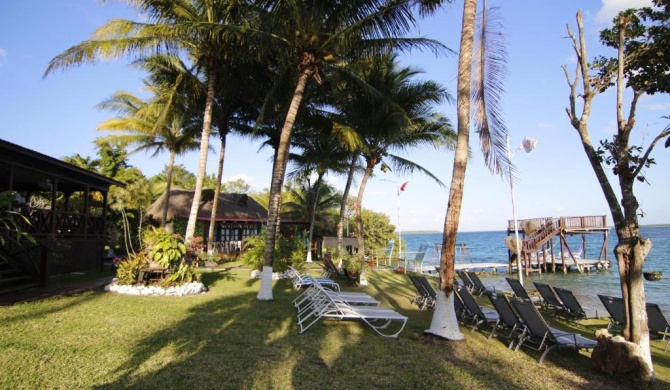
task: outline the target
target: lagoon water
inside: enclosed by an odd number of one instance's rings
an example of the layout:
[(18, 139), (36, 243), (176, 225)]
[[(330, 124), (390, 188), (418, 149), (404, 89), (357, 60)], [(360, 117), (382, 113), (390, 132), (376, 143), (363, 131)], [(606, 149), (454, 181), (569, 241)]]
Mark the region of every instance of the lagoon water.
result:
[[(609, 270), (580, 274), (576, 271), (565, 274), (561, 272), (540, 274), (534, 272), (524, 279), (524, 285), (528, 291), (534, 291), (533, 280), (539, 282), (572, 290), (582, 305), (591, 309), (586, 312), (590, 314), (596, 309), (599, 316), (607, 316), (607, 312), (598, 299), (597, 294), (621, 296), (617, 265), (613, 253), (617, 240), (615, 232), (611, 230), (608, 239), (608, 254), (611, 266)], [(658, 281), (644, 281), (647, 301), (659, 304), (666, 316), (670, 319), (670, 225), (661, 227), (641, 227), (641, 235), (652, 240), (653, 246), (643, 268), (644, 271), (658, 270), (663, 272), (663, 278)], [(457, 244), (466, 244), (467, 250), (461, 252), (457, 246), (456, 263), (501, 262), (507, 262), (507, 252), (505, 244), (506, 231), (491, 231), (489, 232), (465, 232), (457, 234)], [(401, 237), (406, 244), (406, 252), (417, 251), (422, 243), (434, 244), (442, 241), (442, 233), (413, 234), (405, 232)], [(493, 286), (497, 290), (512, 291), (505, 279), (508, 275), (505, 269), (499, 269), (498, 275), (482, 275), (481, 280), (488, 286)], [(586, 255), (581, 258), (597, 259), (603, 242), (603, 236), (599, 234), (587, 234), (586, 239)], [(425, 265), (435, 265), (439, 263), (438, 255), (435, 250), (429, 250), (424, 261)], [(570, 248), (574, 251), (581, 247), (581, 236), (568, 237)], [(558, 240), (555, 240), (555, 252), (559, 251)]]

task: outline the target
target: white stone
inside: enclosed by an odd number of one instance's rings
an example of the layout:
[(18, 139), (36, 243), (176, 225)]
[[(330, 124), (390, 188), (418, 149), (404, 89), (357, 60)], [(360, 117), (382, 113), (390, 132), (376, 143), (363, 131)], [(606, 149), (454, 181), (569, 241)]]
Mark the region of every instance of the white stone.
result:
[(261, 277), (261, 272), (257, 270), (252, 270), (251, 273), (250, 278), (255, 279), (257, 279)]

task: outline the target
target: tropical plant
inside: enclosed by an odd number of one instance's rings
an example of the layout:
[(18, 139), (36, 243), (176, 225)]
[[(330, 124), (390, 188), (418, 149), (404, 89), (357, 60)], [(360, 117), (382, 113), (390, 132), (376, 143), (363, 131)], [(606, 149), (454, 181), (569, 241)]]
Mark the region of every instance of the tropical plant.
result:
[(165, 52), (172, 54), (186, 52), (194, 66), (203, 69), (203, 74), (207, 84), (202, 119), (202, 127), (198, 171), (193, 203), (186, 230), (186, 239), (190, 240), (194, 236), (197, 213), (205, 174), (210, 135), (212, 128), (212, 114), (215, 102), (219, 63), (226, 56), (231, 57), (227, 50), (234, 51), (239, 57), (252, 50), (242, 50), (238, 47), (231, 48), (232, 37), (248, 30), (232, 24), (236, 17), (246, 16), (245, 12), (239, 12), (241, 7), (247, 6), (246, 2), (198, 0), (125, 0), (140, 11), (146, 19), (143, 23), (120, 19), (113, 19), (94, 32), (90, 38), (60, 54), (51, 60), (45, 72), (45, 76), (58, 69), (66, 69), (83, 63), (94, 62), (100, 58), (116, 58), (128, 55), (135, 56)]
[[(178, 58), (166, 56), (154, 56), (138, 62), (145, 68), (155, 72), (150, 78), (144, 81), (145, 87), (153, 94), (149, 100), (143, 100), (130, 92), (122, 91), (116, 92), (111, 98), (99, 104), (97, 108), (115, 111), (119, 116), (102, 122), (96, 129), (115, 133), (97, 140), (98, 143), (106, 143), (110, 141), (117, 141), (124, 146), (135, 146), (129, 153), (135, 153), (141, 151), (153, 151), (152, 157), (165, 150), (169, 153), (169, 161), (167, 166), (165, 195), (166, 199), (160, 222), (162, 228), (166, 223), (175, 157), (188, 151), (197, 149), (199, 144), (196, 140), (198, 129), (197, 123), (193, 121), (192, 109), (182, 96), (186, 95), (181, 84), (190, 79), (195, 78)], [(192, 81), (189, 85), (197, 84)]]
[(0, 260), (8, 261), (9, 260), (5, 255), (5, 249), (9, 245), (16, 245), (23, 246), (24, 242), (36, 244), (35, 240), (29, 233), (22, 230), (21, 225), (30, 226), (30, 221), (23, 215), (16, 211), (12, 210), (12, 204), (15, 197), (16, 191), (4, 191), (0, 193), (0, 231), (4, 232), (0, 236)]
[[(437, 148), (451, 148), (454, 141), (454, 134), (450, 123), (433, 109), (435, 105), (450, 99), (445, 89), (433, 81), (416, 80), (420, 72), (409, 67), (401, 67), (398, 63), (395, 55), (388, 55), (364, 64), (359, 70), (360, 76), (374, 91), (363, 90), (359, 93), (352, 93), (353, 97), (340, 107), (343, 116), (340, 122), (357, 130), (360, 138), (359, 149), (365, 161), (365, 169), (360, 184), (356, 202), (356, 232), (358, 239), (359, 259), (363, 260), (365, 249), (362, 215), (362, 201), (367, 183), (375, 168), (379, 165), (385, 170), (391, 169), (399, 174), (410, 173), (417, 171), (426, 174), (442, 186), (441, 180), (418, 164), (393, 153), (420, 146), (431, 146)], [(357, 83), (353, 88), (359, 88)]]
[(281, 132), (273, 166), (269, 206), (264, 268), (258, 300), (272, 300), (272, 285), (271, 278), (274, 255), (273, 251), (278, 229), (281, 195), (293, 126), (309, 80), (321, 81), (325, 68), (345, 67), (356, 59), (395, 49), (426, 48), (440, 50), (443, 46), (438, 42), (423, 38), (406, 38), (402, 36), (409, 32), (415, 21), (411, 11), (416, 1), (404, 0), (383, 4), (373, 0), (339, 1), (329, 0), (316, 2), (300, 0), (287, 2), (281, 1), (268, 1), (264, 3), (270, 11), (261, 27), (263, 31), (255, 35), (264, 39), (264, 48), (272, 49), (272, 56), (277, 58), (285, 69), (297, 69), (294, 90)]
[(148, 267), (150, 262), (148, 253), (145, 251), (139, 251), (141, 252), (128, 254), (124, 260), (118, 263), (116, 272), (117, 284), (122, 285), (132, 285), (137, 283), (140, 271), (143, 268)]
[(161, 228), (151, 226), (143, 232), (143, 241), (150, 254), (150, 260), (165, 268), (176, 268), (182, 262), (187, 251), (183, 238), (177, 234), (173, 234)]
[[(304, 239), (299, 236), (289, 239), (281, 235), (276, 242), (275, 252), (277, 257), (276, 272), (283, 272), (287, 270), (289, 265), (297, 269), (301, 269), (305, 260), (305, 244)], [(261, 270), (264, 264), (265, 242), (265, 229), (262, 234), (246, 238), (243, 243), (243, 248), (240, 257), (243, 262), (248, 265), (257, 270)]]
[[(619, 13), (614, 20), (614, 26), (601, 32), (601, 42), (618, 50), (616, 58), (597, 57), (592, 63), (588, 63), (582, 16), (581, 12), (577, 13), (578, 36), (568, 29), (578, 61), (574, 78), (570, 78), (566, 64), (564, 71), (570, 90), (570, 106), (566, 111), (572, 125), (578, 134), (585, 153), (600, 185), (611, 212), (618, 241), (614, 251), (617, 260), (626, 320), (622, 333), (625, 339), (639, 345), (642, 357), (647, 367), (638, 371), (643, 380), (650, 381), (654, 379), (654, 369), (651, 355), (642, 268), (646, 258), (652, 246), (651, 240), (642, 236), (639, 228), (638, 215), (640, 206), (634, 192), (635, 181), (646, 182), (644, 171), (655, 163), (650, 155), (656, 144), (666, 138), (665, 147), (670, 146), (670, 125), (659, 131), (645, 151), (641, 146), (631, 145), (637, 104), (643, 94), (669, 93), (668, 75), (670, 64), (667, 54), (667, 40), (670, 35), (670, 5), (667, 1), (653, 0), (655, 8), (643, 7), (638, 10), (632, 9)], [(616, 116), (617, 130), (611, 141), (603, 140), (598, 148), (593, 145), (588, 130), (588, 123), (594, 98), (611, 86), (616, 86)], [(616, 194), (603, 166), (613, 166), (612, 171), (618, 182), (621, 193), (621, 200)], [(628, 115), (624, 116), (624, 91), (628, 87), (632, 92)], [(577, 107), (582, 107), (582, 112), (578, 114)]]

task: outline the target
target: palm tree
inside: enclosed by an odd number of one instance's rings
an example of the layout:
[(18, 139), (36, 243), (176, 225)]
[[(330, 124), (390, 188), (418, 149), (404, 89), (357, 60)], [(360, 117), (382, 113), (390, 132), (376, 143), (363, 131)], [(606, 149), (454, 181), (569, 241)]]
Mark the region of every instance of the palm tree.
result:
[(308, 216), (309, 220), (308, 243), (307, 262), (312, 262), (312, 246), (315, 222), (318, 206), (318, 202), (324, 177), (329, 170), (338, 173), (343, 173), (347, 168), (347, 164), (350, 153), (340, 141), (332, 130), (334, 122), (321, 115), (309, 117), (310, 126), (297, 137), (293, 143), (302, 152), (290, 154), (291, 162), (296, 168), (287, 175), (293, 178), (303, 178), (310, 182), (309, 177), (315, 173), (316, 177), (311, 193)]
[(441, 185), (441, 180), (420, 166), (391, 152), (424, 145), (436, 147), (450, 147), (453, 142), (453, 131), (448, 120), (440, 116), (433, 110), (433, 106), (450, 98), (442, 86), (430, 81), (416, 81), (412, 80), (421, 72), (408, 67), (400, 68), (394, 55), (389, 55), (375, 60), (365, 69), (362, 78), (375, 90), (371, 93), (359, 93), (345, 106), (341, 108), (348, 125), (358, 130), (361, 137), (360, 151), (365, 161), (365, 169), (362, 177), (356, 202), (356, 233), (358, 237), (359, 260), (365, 260), (362, 213), (362, 200), (367, 182), (376, 167), (381, 164), (384, 171), (389, 167), (399, 173), (418, 171), (428, 175)]
[[(217, 97), (213, 115), (216, 128), (221, 141), (216, 180), (215, 194), (220, 194), (227, 137), (231, 133), (243, 136), (251, 137), (253, 133), (253, 121), (258, 117), (265, 90), (272, 80), (272, 73), (264, 64), (255, 62), (251, 63), (240, 63), (224, 62), (219, 70), (220, 78)], [(207, 243), (208, 253), (212, 254), (219, 196), (215, 196), (213, 200)]]
[[(464, 338), (459, 329), (454, 310), (453, 299), (453, 283), (457, 233), (462, 203), (463, 191), (469, 148), (469, 140), (471, 109), (471, 101), (476, 104), (475, 121), (486, 163), (492, 171), (503, 174), (509, 171), (509, 161), (506, 157), (505, 148), (505, 139), (507, 130), (502, 121), (498, 106), (501, 88), (501, 71), (504, 67), (504, 46), (494, 40), (503, 36), (490, 28), (487, 23), (492, 21), (486, 18), (486, 1), (484, 1), (484, 11), (480, 25), (481, 30), (476, 60), (473, 60), (477, 4), (477, 0), (465, 0), (462, 21), (462, 28), (459, 57), (457, 88), (457, 139), (447, 211), (445, 218), (440, 265), (441, 280), (440, 289), (442, 293), (438, 295), (430, 328), (426, 332), (451, 340), (460, 340)], [(472, 91), (473, 62), (476, 67), (476, 89)]]
[(349, 1), (329, 0), (316, 2), (303, 0), (293, 1), (269, 0), (264, 3), (269, 12), (262, 27), (262, 31), (249, 30), (249, 40), (257, 36), (256, 42), (265, 42), (265, 47), (273, 48), (275, 55), (284, 65), (297, 66), (294, 90), (281, 132), (272, 174), (267, 230), (261, 286), (257, 299), (272, 300), (272, 269), (282, 190), (290, 146), (291, 132), (309, 80), (320, 81), (325, 67), (345, 66), (354, 59), (394, 49), (427, 48), (438, 50), (444, 47), (436, 41), (420, 38), (401, 38), (416, 24), (411, 12), (414, 1), (403, 0), (383, 4), (373, 0), (355, 0)]
[[(51, 60), (45, 72), (44, 77), (58, 69), (65, 69), (102, 58), (116, 58), (127, 55), (140, 55), (166, 52), (174, 54), (186, 52), (196, 68), (202, 69), (207, 87), (202, 120), (199, 161), (195, 192), (185, 235), (187, 240), (193, 237), (197, 213), (204, 181), (210, 134), (212, 127), (212, 111), (214, 106), (218, 76), (218, 65), (226, 53), (227, 46), (243, 29), (238, 25), (229, 24), (246, 4), (244, 2), (199, 0), (126, 0), (146, 16), (148, 22), (143, 23), (120, 19), (111, 20), (94, 32), (91, 37), (83, 42), (68, 49)], [(239, 56), (250, 51), (238, 49), (234, 53)]]
[[(132, 145), (137, 146), (130, 153), (146, 150), (153, 150), (153, 157), (165, 149), (169, 152), (169, 161), (167, 167), (166, 190), (166, 200), (161, 219), (161, 227), (166, 226), (173, 169), (176, 156), (197, 148), (199, 144), (196, 140), (197, 124), (192, 121), (188, 108), (181, 104), (175, 104), (171, 86), (166, 92), (165, 85), (155, 85), (145, 80), (145, 85), (154, 95), (153, 99), (145, 101), (131, 93), (123, 91), (117, 92), (109, 99), (98, 105), (99, 108), (117, 111), (121, 116), (104, 121), (97, 129), (103, 131), (111, 131), (116, 133), (99, 139), (98, 142), (107, 142), (111, 140), (117, 140), (126, 145)], [(171, 103), (166, 102), (165, 95), (169, 95)]]

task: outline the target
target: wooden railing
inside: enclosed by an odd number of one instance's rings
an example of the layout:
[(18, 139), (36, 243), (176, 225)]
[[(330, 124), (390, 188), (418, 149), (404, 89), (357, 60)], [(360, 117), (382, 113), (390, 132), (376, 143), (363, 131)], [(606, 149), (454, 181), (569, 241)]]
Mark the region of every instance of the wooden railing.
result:
[(601, 228), (607, 228), (607, 215), (602, 215), (600, 216), (591, 216), (569, 217), (560, 217), (560, 227), (563, 229), (578, 229)]
[(30, 222), (21, 221), (21, 226), (22, 230), (34, 235), (44, 235), (53, 234), (73, 236), (103, 236), (105, 232), (104, 220), (103, 216), (74, 213), (62, 211), (53, 211), (48, 209), (44, 209), (24, 207), (20, 211), (26, 218)]

